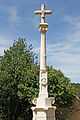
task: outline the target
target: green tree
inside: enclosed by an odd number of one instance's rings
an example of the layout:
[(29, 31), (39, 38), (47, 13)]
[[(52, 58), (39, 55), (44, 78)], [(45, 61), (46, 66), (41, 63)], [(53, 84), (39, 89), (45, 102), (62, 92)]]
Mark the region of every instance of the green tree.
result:
[(47, 67), (48, 73), (48, 86), (49, 96), (51, 97), (55, 97), (56, 102), (55, 103), (60, 107), (71, 106), (72, 105), (72, 101), (74, 98), (74, 89), (71, 84), (69, 78), (65, 77), (63, 73), (59, 70), (54, 69), (51, 67)]
[[(9, 50), (5, 51), (4, 52), (4, 56), (1, 58), (0, 63), (0, 96), (0, 101), (1, 105), (0, 106), (1, 112), (0, 116), (2, 119), (3, 120), (15, 120), (19, 119), (24, 120), (22, 119), (27, 120), (25, 119), (29, 120), (31, 119), (28, 113), (31, 112), (31, 102), (34, 97), (37, 96), (38, 84), (38, 75), (37, 69), (38, 69), (36, 62), (35, 54), (31, 51), (32, 49), (32, 45), (28, 46), (27, 45), (24, 39), (19, 38), (18, 41), (14, 41), (13, 45)], [(37, 83), (37, 84), (35, 84), (35, 80)], [(33, 90), (34, 87), (34, 92)], [(34, 61), (35, 59), (35, 63)]]
[[(31, 120), (32, 118), (32, 113), (31, 108), (33, 105), (32, 106), (32, 101), (34, 97), (38, 97), (39, 87), (39, 65), (37, 65), (37, 59), (36, 55), (32, 52), (32, 45), (28, 46), (27, 47), (26, 41), (25, 39), (19, 38), (18, 41), (14, 41), (13, 45), (9, 50), (5, 51), (4, 50), (4, 55), (0, 60), (0, 91), (1, 89), (0, 96), (0, 103), (1, 103), (0, 107), (1, 111), (0, 118), (3, 120), (26, 120), (27, 117), (27, 120)], [(70, 80), (66, 77), (63, 74), (60, 70), (56, 70), (51, 67), (47, 66), (48, 76), (48, 86), (49, 96), (51, 97), (55, 97), (56, 99), (56, 103), (58, 106), (62, 106), (62, 107), (71, 105), (72, 104), (73, 94), (73, 88), (71, 87)]]
[(80, 97), (80, 83), (72, 83), (72, 87), (73, 86), (75, 90), (75, 94)]

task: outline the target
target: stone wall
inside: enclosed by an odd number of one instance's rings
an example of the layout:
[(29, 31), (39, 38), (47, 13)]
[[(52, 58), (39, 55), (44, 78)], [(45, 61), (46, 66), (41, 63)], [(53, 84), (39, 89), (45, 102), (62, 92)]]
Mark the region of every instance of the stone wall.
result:
[(57, 108), (56, 113), (56, 118), (57, 116), (56, 120), (80, 120), (80, 101), (76, 100), (73, 102), (73, 106), (65, 108)]

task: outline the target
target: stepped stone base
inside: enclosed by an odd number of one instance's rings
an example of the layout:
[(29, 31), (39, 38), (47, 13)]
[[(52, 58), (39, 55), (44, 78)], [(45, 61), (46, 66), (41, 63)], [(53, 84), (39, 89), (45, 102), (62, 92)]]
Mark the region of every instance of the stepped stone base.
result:
[[(51, 105), (54, 104), (54, 98), (45, 98), (43, 99), (39, 98), (35, 98), (33, 101), (34, 104), (38, 106), (34, 107), (32, 107), (33, 115), (33, 120), (55, 120), (55, 113), (56, 107)], [(41, 107), (41, 105), (42, 105), (42, 106)]]
[(55, 120), (55, 108), (56, 110), (55, 106), (51, 107), (43, 107), (45, 108), (41, 107), (34, 107), (32, 108), (33, 112), (33, 120)]

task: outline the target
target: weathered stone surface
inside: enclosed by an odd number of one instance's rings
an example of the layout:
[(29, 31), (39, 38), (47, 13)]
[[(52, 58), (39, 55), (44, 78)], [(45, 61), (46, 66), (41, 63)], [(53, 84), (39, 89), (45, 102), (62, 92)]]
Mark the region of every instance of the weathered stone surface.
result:
[(35, 14), (37, 14), (41, 15), (41, 22), (39, 26), (39, 29), (41, 33), (41, 45), (40, 60), (40, 83), (39, 96), (38, 98), (34, 98), (33, 103), (34, 105), (35, 103), (36, 107), (32, 107), (33, 115), (33, 120), (55, 120), (55, 112), (56, 108), (55, 106), (51, 106), (54, 104), (55, 100), (55, 98), (54, 97), (50, 98), (48, 98), (48, 93), (47, 86), (48, 88), (47, 83), (47, 77), (46, 62), (46, 34), (48, 26), (47, 22), (46, 24), (45, 21), (45, 15), (50, 14), (53, 12), (50, 10), (45, 10), (45, 5), (42, 4), (41, 9), (41, 11), (35, 11)]

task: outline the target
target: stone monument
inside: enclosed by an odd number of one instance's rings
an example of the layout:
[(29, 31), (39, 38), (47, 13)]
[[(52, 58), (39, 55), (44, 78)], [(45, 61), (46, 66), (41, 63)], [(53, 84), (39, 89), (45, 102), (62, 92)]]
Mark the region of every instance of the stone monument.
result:
[(41, 15), (41, 23), (39, 25), (39, 29), (41, 33), (41, 45), (40, 60), (40, 76), (39, 85), (40, 83), (39, 92), (39, 96), (38, 98), (34, 98), (33, 103), (34, 105), (35, 103), (36, 107), (32, 107), (33, 115), (33, 120), (55, 120), (55, 113), (56, 107), (54, 106), (53, 105), (55, 101), (55, 98), (54, 97), (50, 97), (49, 99), (48, 95), (48, 91), (47, 86), (48, 88), (47, 83), (47, 77), (46, 62), (46, 34), (48, 26), (47, 22), (46, 24), (45, 21), (45, 15), (50, 14), (53, 12), (50, 10), (45, 10), (45, 5), (43, 4), (42, 3), (41, 10), (37, 11), (35, 11), (36, 16), (37, 15)]

